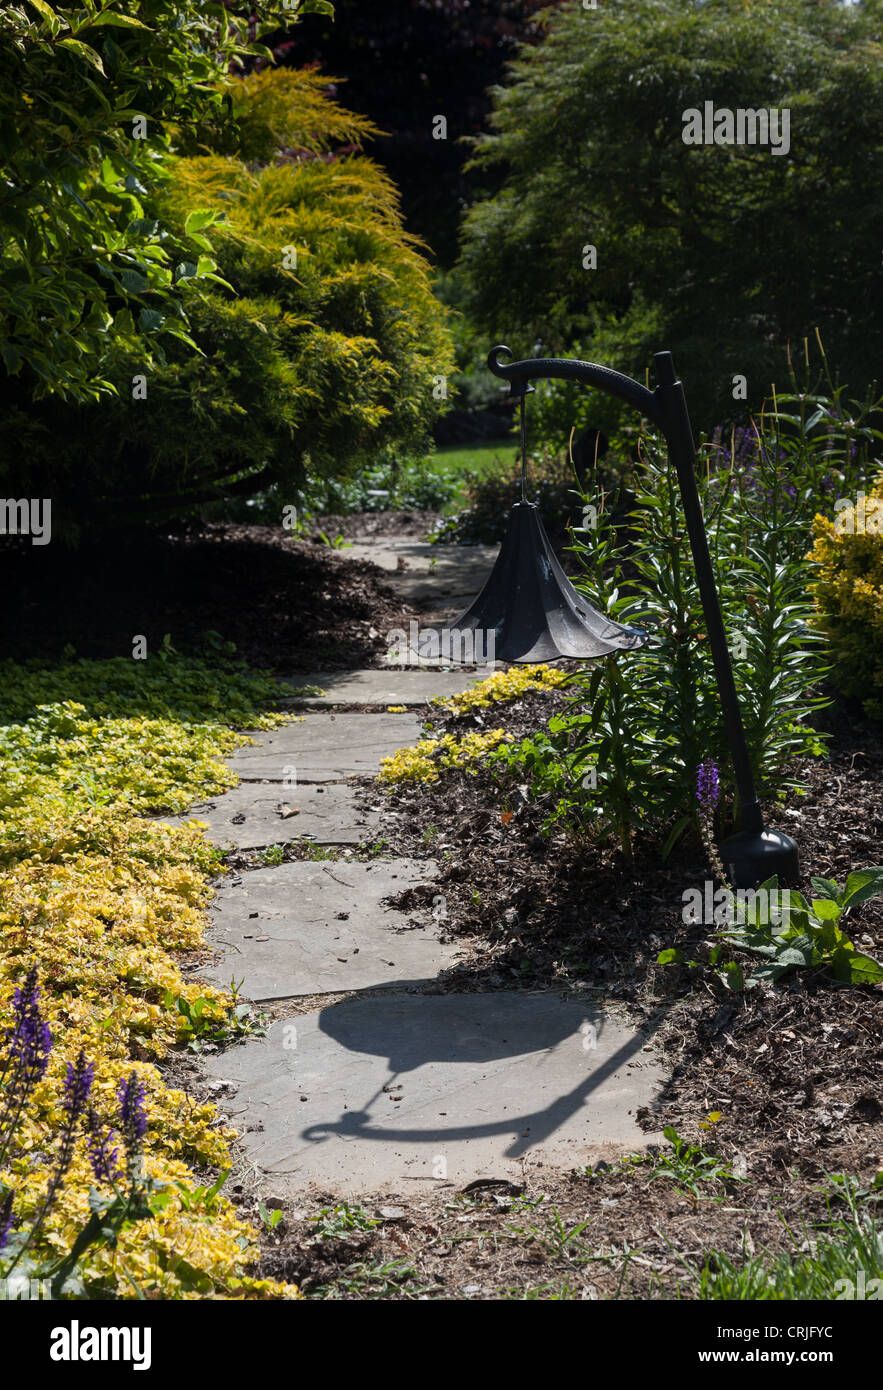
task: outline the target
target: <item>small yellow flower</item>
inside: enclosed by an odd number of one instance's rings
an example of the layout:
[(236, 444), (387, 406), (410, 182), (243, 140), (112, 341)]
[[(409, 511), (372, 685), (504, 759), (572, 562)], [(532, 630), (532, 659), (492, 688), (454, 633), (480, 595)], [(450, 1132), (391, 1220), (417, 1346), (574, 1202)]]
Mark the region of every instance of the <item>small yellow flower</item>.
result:
[(454, 714), (462, 714), (478, 708), (488, 708), (491, 704), (510, 701), (531, 690), (554, 688), (562, 685), (567, 679), (567, 673), (545, 664), (512, 666), (508, 671), (499, 671), (465, 691), (448, 697), (435, 697), (432, 702)]

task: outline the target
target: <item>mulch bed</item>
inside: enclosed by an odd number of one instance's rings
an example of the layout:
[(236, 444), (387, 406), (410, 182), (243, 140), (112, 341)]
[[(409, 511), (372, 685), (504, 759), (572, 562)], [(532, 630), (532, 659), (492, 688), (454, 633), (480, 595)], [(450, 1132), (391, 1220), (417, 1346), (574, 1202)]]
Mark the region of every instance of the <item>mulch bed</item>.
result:
[[(807, 1224), (827, 1218), (822, 1192), (794, 1183), (788, 1190), (768, 1185), (735, 1186), (700, 1199), (670, 1181), (651, 1179), (650, 1164), (560, 1175), (527, 1174), (522, 1182), (438, 1194), (429, 1199), (403, 1199), (395, 1193), (382, 1194), (363, 1204), (363, 1210), (378, 1223), (374, 1229), (335, 1239), (317, 1239), (316, 1213), (340, 1201), (333, 1193), (312, 1192), (308, 1208), (288, 1213), (281, 1234), (267, 1242), (261, 1273), (298, 1283), (305, 1296), (317, 1298), (465, 1298), (482, 1300), (529, 1296), (586, 1299), (691, 1297), (696, 1284), (683, 1263), (700, 1270), (710, 1249), (722, 1252), (737, 1264), (754, 1250), (774, 1253), (791, 1249), (783, 1221), (800, 1236)], [(556, 1219), (567, 1233), (586, 1225), (579, 1236), (562, 1243)]]
[(205, 631), (217, 631), (250, 665), (289, 672), (378, 666), (386, 648), (385, 634), (407, 621), (399, 601), (385, 583), (383, 571), (369, 562), (349, 560), (346, 551), (292, 537), (281, 528), (215, 523), (174, 534), (140, 533), (66, 551), (59, 543), (37, 548), (23, 538), (6, 537), (0, 549), (0, 586), (5, 597), (0, 613), (0, 656), (57, 660), (69, 643), (83, 657), (131, 656), (134, 635), (145, 635), (149, 651), (158, 649), (166, 633), (180, 652), (199, 650)]

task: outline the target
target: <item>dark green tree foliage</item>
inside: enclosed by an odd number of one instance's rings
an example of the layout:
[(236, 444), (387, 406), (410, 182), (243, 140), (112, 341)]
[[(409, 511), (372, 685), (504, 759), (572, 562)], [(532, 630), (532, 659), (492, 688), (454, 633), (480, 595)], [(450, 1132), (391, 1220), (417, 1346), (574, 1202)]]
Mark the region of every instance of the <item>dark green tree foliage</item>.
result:
[[(462, 138), (476, 136), (484, 127), (491, 105), (489, 89), (503, 78), (507, 64), (517, 55), (520, 44), (535, 42), (541, 31), (536, 15), (550, 0), (385, 0), (382, 6), (362, 0), (336, 0), (334, 21), (315, 14), (286, 36), (269, 36), (267, 40), (280, 64), (313, 62), (347, 79), (341, 95), (349, 107), (371, 119), (382, 131), (371, 151), (401, 189), (406, 224), (428, 243), (441, 264), (449, 267), (456, 258), (459, 221), (463, 211), (488, 180), (463, 171), (469, 153)], [(434, 138), (433, 119), (437, 114), (447, 117), (447, 139)]]
[[(631, 357), (615, 364), (642, 376), (653, 349), (673, 348), (699, 423), (711, 425), (745, 408), (733, 406), (732, 376), (748, 376), (749, 403), (758, 403), (771, 382), (785, 377), (785, 344), (820, 329), (829, 356), (857, 392), (879, 371), (883, 331), (881, 304), (883, 225), (883, 61), (880, 0), (845, 6), (837, 0), (603, 0), (596, 11), (570, 5), (549, 14), (547, 39), (522, 53), (510, 84), (497, 92), (492, 132), (477, 143), (477, 168), (506, 173), (502, 190), (473, 208), (466, 221), (463, 264), (472, 286), (471, 306), (490, 338), (503, 338), (524, 352), (540, 337), (548, 350), (566, 351), (574, 340), (624, 343)], [(767, 145), (685, 144), (683, 113), (707, 102), (717, 109), (790, 109), (790, 151), (775, 156)], [(597, 247), (597, 269), (584, 269), (583, 247)]]
[[(95, 399), (111, 389), (102, 364), (108, 344), (136, 346), (147, 368), (173, 336), (187, 342), (187, 292), (210, 283), (213, 264), (188, 237), (173, 237), (151, 214), (148, 203), (167, 172), (164, 160), (174, 145), (196, 130), (219, 139), (231, 123), (223, 79), (231, 63), (252, 52), (225, 6), (192, 0), (86, 0), (77, 8), (30, 0), (0, 7), (0, 356), (7, 372), (18, 378), (14, 395), (60, 393), (73, 400)], [(262, 7), (268, 23), (297, 16), (277, 0)], [(253, 38), (267, 25), (252, 25)]]

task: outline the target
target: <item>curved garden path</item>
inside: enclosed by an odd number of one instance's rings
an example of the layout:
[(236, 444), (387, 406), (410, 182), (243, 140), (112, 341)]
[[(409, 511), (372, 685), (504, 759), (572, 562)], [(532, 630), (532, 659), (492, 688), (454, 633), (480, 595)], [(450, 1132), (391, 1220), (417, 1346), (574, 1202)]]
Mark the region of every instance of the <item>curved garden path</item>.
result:
[[(266, 1031), (203, 1061), (206, 1082), (236, 1129), (262, 1188), (293, 1198), (315, 1183), (344, 1197), (369, 1192), (390, 1194), (465, 1184), (484, 1177), (522, 1178), (525, 1164), (569, 1168), (645, 1147), (649, 1137), (634, 1117), (656, 1095), (661, 1073), (646, 1037), (618, 1013), (557, 992), (470, 993), (463, 944), (444, 940), (443, 908), (396, 909), (385, 900), (410, 886), (432, 880), (437, 867), (431, 860), (390, 858), (381, 845), (390, 814), (379, 786), (359, 795), (352, 778), (376, 773), (383, 757), (418, 739), (426, 699), (465, 689), (485, 671), (423, 668), (292, 674), (293, 686), (315, 681), (327, 693), (306, 701), (300, 719), (270, 732), (260, 731), (229, 760), (240, 781), (233, 791), (191, 812), (208, 822), (214, 842), (239, 851), (237, 868), (219, 882), (208, 939), (215, 958), (197, 973), (216, 984), (236, 983), (269, 1017)], [(378, 563), (421, 621), (448, 622), (479, 589), (494, 557), (488, 548), (435, 547), (379, 536), (349, 553)], [(307, 842), (310, 857), (281, 863), (275, 846), (295, 838)]]

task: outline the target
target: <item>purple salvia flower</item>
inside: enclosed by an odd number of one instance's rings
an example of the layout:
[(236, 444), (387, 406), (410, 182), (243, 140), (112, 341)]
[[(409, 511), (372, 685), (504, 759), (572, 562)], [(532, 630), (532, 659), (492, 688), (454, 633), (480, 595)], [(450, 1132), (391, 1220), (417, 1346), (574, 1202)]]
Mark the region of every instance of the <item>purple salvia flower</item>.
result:
[(88, 1155), (96, 1181), (111, 1183), (118, 1177), (117, 1148), (109, 1149), (116, 1133), (111, 1130), (104, 1132), (95, 1110), (90, 1110), (87, 1121), (88, 1135), (87, 1145)]
[(2, 1203), (0, 1203), (0, 1251), (6, 1245), (12, 1224), (12, 1215), (13, 1191), (9, 1189)]
[(714, 760), (708, 759), (700, 765), (697, 771), (697, 798), (701, 811), (707, 814), (713, 811), (718, 802), (720, 785), (719, 770)]
[(707, 854), (709, 863), (717, 879), (722, 883), (726, 883), (726, 875), (714, 840), (712, 824), (713, 813), (718, 802), (720, 793), (720, 778), (719, 769), (714, 759), (706, 759), (697, 770), (697, 800), (699, 804), (699, 825), (702, 842)]
[(142, 1139), (147, 1129), (147, 1119), (144, 1106), (145, 1096), (144, 1086), (139, 1080), (136, 1072), (132, 1071), (127, 1079), (120, 1082), (117, 1091), (120, 1104), (120, 1123), (127, 1145), (131, 1146)]
[(45, 1074), (52, 1042), (51, 1033), (40, 1012), (39, 1001), (40, 990), (38, 985), (36, 968), (32, 968), (21, 987), (15, 989), (13, 997), (13, 1024), (7, 1030), (6, 1038), (9, 1051), (9, 1062), (15, 1064), (15, 1069), (21, 1079), (26, 1078), (29, 1086), (34, 1084)]
[(94, 1077), (94, 1066), (86, 1062), (84, 1052), (81, 1050), (75, 1063), (68, 1063), (62, 1105), (68, 1117), (68, 1124), (72, 1125), (84, 1113)]

